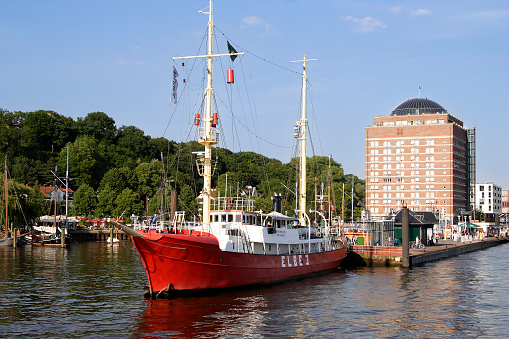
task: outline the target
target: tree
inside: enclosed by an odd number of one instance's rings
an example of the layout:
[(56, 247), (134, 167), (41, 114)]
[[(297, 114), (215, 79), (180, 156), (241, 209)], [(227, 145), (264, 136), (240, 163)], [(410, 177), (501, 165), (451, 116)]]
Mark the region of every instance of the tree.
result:
[(93, 215), (98, 203), (96, 194), (92, 187), (85, 183), (78, 188), (74, 195), (73, 204), (73, 211), (75, 215), (89, 216)]
[(114, 191), (116, 195), (120, 194), (124, 189), (129, 188), (134, 190), (136, 186), (136, 177), (134, 171), (130, 167), (124, 166), (123, 167), (113, 168), (109, 169), (103, 176), (99, 186), (100, 190), (107, 185)]
[(161, 186), (161, 165), (160, 161), (155, 160), (150, 163), (145, 162), (139, 164), (135, 170), (135, 173), (137, 181), (137, 192), (142, 196), (146, 196), (153, 197), (159, 186)]
[(54, 152), (53, 151), (59, 152), (62, 147), (68, 142), (74, 141), (76, 134), (73, 118), (64, 117), (53, 111), (46, 111), (40, 110), (34, 112), (26, 113), (24, 118), (21, 122), (23, 137), (23, 143), (29, 147), (34, 147), (41, 150)]
[(150, 158), (148, 143), (149, 137), (145, 136), (143, 131), (133, 126), (123, 126), (119, 129), (116, 141), (117, 147), (114, 161), (115, 163), (133, 167), (140, 161), (146, 161)]
[[(7, 181), (8, 183), (8, 205), (9, 221), (12, 222), (17, 226), (26, 225), (32, 221), (32, 220), (41, 215), (41, 210), (43, 199), (42, 194), (38, 188), (39, 186), (33, 189), (29, 187), (19, 183), (11, 179)], [(1, 219), (3, 224), (5, 217), (5, 208), (0, 211)], [(0, 189), (4, 192), (5, 191), (4, 180), (2, 180)]]
[(21, 141), (21, 134), (19, 128), (19, 115), (17, 115), (1, 108), (0, 109), (0, 153), (7, 155), (11, 157), (17, 154)]
[[(69, 175), (76, 178), (76, 184), (78, 187), (82, 184), (86, 183), (94, 188), (97, 188), (105, 170), (104, 161), (104, 149), (103, 144), (98, 143), (95, 138), (83, 135), (78, 137), (75, 142), (69, 145)], [(67, 158), (67, 149), (63, 148), (60, 153), (58, 162), (60, 168), (66, 168)]]
[(115, 202), (117, 196), (108, 184), (106, 184), (103, 189), (99, 191), (97, 207), (94, 214), (97, 217), (109, 217), (113, 216), (113, 211), (116, 207)]
[(143, 214), (143, 204), (138, 194), (134, 193), (131, 189), (127, 188), (122, 191), (122, 192), (115, 200), (116, 207), (113, 211), (113, 215), (118, 217), (122, 216), (139, 215)]
[(110, 117), (106, 114), (102, 112), (94, 112), (89, 114), (84, 118), (78, 118), (76, 123), (78, 131), (81, 135), (86, 135), (94, 138), (99, 141), (103, 141), (112, 142), (117, 134), (117, 130), (114, 119)]

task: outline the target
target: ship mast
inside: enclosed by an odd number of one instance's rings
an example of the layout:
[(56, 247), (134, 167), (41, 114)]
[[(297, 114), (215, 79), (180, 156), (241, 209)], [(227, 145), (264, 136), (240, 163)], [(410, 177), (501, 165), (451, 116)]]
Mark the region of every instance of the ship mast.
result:
[(203, 230), (210, 233), (210, 213), (211, 191), (212, 168), (211, 163), (211, 154), (212, 146), (217, 144), (217, 132), (215, 132), (215, 128), (217, 121), (213, 123), (212, 112), (212, 96), (214, 91), (212, 85), (213, 61), (213, 57), (239, 55), (243, 55), (243, 53), (213, 54), (213, 9), (212, 0), (209, 0), (209, 12), (201, 10), (198, 12), (209, 15), (208, 28), (208, 48), (207, 55), (180, 57), (174, 57), (173, 60), (179, 59), (202, 58), (207, 58), (207, 87), (205, 91), (206, 102), (205, 107), (205, 118), (199, 119), (205, 123), (205, 127), (199, 129), (198, 138), (198, 142), (204, 146), (204, 152), (195, 152), (198, 156), (197, 162), (199, 174), (204, 177), (203, 190), (202, 188), (203, 208), (202, 214)]
[(305, 226), (306, 220), (303, 214), (306, 210), (306, 196), (307, 174), (306, 162), (307, 160), (306, 150), (307, 132), (306, 103), (306, 99), (307, 93), (306, 88), (307, 83), (306, 62), (308, 61), (319, 60), (317, 59), (306, 59), (305, 54), (303, 60), (291, 61), (292, 62), (303, 62), (302, 87), (302, 115), (301, 120), (296, 122), (296, 126), (298, 126), (300, 130), (300, 137), (298, 138), (301, 142), (300, 162), (299, 181), (299, 214), (298, 216), (301, 224)]

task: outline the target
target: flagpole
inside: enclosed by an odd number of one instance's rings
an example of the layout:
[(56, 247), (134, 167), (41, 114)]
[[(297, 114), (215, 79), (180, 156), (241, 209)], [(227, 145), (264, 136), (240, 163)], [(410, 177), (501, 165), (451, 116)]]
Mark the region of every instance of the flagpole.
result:
[(421, 87), (419, 84), (418, 89), (418, 93), (419, 99), (421, 97), (420, 94)]

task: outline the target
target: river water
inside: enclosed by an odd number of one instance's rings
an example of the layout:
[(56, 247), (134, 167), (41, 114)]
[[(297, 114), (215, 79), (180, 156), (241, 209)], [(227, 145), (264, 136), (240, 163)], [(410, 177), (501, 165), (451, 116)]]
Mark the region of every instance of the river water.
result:
[(252, 338), (277, 337), (365, 338), (408, 337), (494, 338), (509, 335), (509, 286), (507, 281), (509, 245), (502, 245), (406, 270), (392, 267), (363, 268), (339, 271), (326, 275), (269, 287), (227, 292), (202, 297), (184, 297), (171, 300), (144, 300), (143, 293), (146, 277), (138, 255), (129, 241), (111, 247), (103, 242), (75, 244), (69, 249), (27, 246), (16, 249), (0, 247), (0, 337), (107, 338), (173, 337), (177, 338), (240, 337)]

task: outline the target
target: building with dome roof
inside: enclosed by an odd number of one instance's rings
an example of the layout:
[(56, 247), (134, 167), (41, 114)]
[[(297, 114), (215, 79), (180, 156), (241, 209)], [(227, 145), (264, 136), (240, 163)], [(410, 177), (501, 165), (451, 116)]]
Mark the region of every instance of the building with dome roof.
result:
[(433, 211), (451, 224), (471, 210), (475, 201), (475, 128), (464, 127), (463, 122), (451, 114), (439, 104), (426, 98), (411, 98), (401, 103), (387, 116), (373, 116), (373, 125), (366, 128), (366, 208), (370, 213), (372, 219), (380, 219), (399, 210), (405, 205), (412, 211)]

